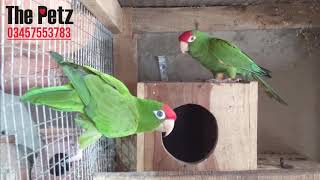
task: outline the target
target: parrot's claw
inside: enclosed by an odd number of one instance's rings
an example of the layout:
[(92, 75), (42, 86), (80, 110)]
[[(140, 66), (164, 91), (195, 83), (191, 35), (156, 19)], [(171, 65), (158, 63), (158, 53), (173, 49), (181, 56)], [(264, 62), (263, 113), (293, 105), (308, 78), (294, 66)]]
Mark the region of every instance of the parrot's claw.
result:
[(217, 83), (218, 84), (223, 82), (223, 80), (217, 79), (209, 79), (207, 80), (206, 81), (206, 82), (215, 83)]

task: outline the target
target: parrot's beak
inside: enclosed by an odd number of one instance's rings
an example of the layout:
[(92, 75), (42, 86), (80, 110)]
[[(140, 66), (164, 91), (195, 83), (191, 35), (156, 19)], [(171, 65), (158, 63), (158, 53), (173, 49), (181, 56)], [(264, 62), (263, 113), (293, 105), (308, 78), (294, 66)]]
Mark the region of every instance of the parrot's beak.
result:
[(157, 130), (157, 131), (162, 132), (166, 133), (165, 134), (164, 137), (168, 136), (172, 131), (174, 128), (175, 121), (172, 119), (166, 119), (159, 127)]
[(188, 43), (183, 41), (180, 41), (180, 49), (183, 54), (184, 54), (189, 51)]
[(165, 103), (162, 107), (162, 109), (165, 113), (166, 117), (166, 119), (162, 122), (157, 130), (161, 132), (163, 132), (165, 133), (164, 137), (168, 136), (172, 131), (174, 129), (175, 121), (177, 118), (176, 114), (172, 108), (170, 108), (170, 106), (166, 104)]

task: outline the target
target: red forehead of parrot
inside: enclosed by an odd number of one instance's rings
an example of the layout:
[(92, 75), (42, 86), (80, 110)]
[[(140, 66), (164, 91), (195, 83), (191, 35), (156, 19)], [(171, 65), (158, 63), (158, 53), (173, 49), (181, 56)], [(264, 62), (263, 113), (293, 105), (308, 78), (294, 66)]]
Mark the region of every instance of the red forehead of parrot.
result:
[(191, 35), (192, 37), (192, 31), (185, 31), (187, 32), (183, 32), (179, 37), (179, 41), (188, 42), (188, 40), (190, 37)]
[(166, 117), (166, 119), (176, 120), (177, 117), (176, 114), (170, 106), (166, 104), (165, 103), (162, 107), (162, 109), (165, 113)]

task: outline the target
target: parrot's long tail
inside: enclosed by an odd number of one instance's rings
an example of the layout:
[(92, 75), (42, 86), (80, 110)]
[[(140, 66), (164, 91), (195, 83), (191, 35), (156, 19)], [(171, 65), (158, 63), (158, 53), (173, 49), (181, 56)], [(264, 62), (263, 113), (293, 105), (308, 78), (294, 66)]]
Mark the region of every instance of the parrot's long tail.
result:
[(262, 84), (267, 94), (272, 98), (276, 100), (280, 103), (286, 105), (288, 105), (283, 99), (280, 95), (278, 95), (276, 91), (265, 81), (261, 78), (263, 77), (260, 77), (257, 75), (254, 74), (252, 75), (255, 80), (256, 80), (261, 84)]
[(83, 112), (83, 108), (84, 108), (83, 104), (78, 94), (75, 90), (70, 84), (65, 84), (67, 85), (60, 86), (41, 88), (33, 88), (31, 89), (22, 96), (21, 97), (21, 101), (24, 102), (29, 102), (38, 105), (46, 105), (52, 108), (60, 111), (73, 112)]
[(271, 75), (271, 71), (261, 66), (259, 66), (263, 71), (263, 76), (270, 78), (273, 77)]

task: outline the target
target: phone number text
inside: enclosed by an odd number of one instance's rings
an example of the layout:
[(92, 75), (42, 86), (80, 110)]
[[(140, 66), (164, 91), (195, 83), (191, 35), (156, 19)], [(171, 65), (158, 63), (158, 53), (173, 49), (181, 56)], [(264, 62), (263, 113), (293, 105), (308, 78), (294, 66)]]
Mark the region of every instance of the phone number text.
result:
[(8, 40), (33, 40), (31, 39), (38, 40), (71, 40), (71, 31), (70, 27), (8, 27), (7, 36)]

